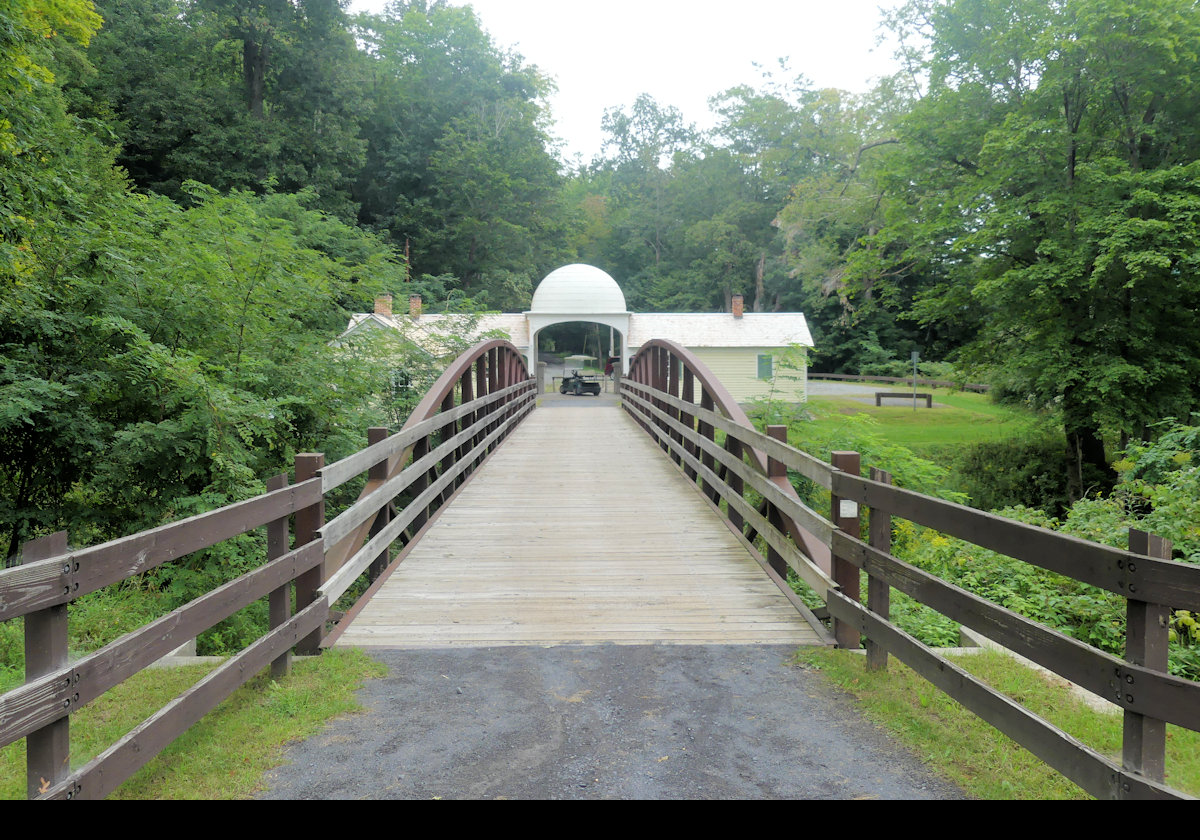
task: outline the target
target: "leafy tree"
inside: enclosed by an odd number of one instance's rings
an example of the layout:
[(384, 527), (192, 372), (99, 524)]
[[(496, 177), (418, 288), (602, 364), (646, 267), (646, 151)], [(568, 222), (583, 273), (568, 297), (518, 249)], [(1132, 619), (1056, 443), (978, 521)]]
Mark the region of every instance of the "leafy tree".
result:
[(903, 147), (886, 178), (895, 201), (875, 241), (875, 264), (856, 266), (859, 276), (924, 265), (938, 277), (935, 287), (917, 296), (916, 312), (927, 321), (968, 323), (978, 332), (971, 351), (976, 360), (997, 365), (1038, 405), (1058, 408), (1084, 484), (1109, 482), (1102, 437), (1106, 431), (1140, 435), (1145, 424), (1195, 404), (1200, 344), (1179, 315), (1200, 303), (1196, 264), (1200, 246), (1194, 221), (1199, 199), (1196, 106), (1189, 84), (1197, 69), (1200, 25), (1189, 2), (1153, 0), (1125, 3), (1096, 0), (1058, 4), (1003, 0), (992, 2), (918, 2), (907, 5), (897, 20), (926, 39), (920, 67), (928, 76), (928, 88), (899, 124)]
[(596, 183), (607, 200), (607, 220), (611, 233), (602, 262), (622, 277), (629, 306), (641, 308), (656, 306), (650, 289), (674, 270), (679, 256), (676, 252), (684, 221), (676, 210), (672, 193), (676, 173), (674, 162), (682, 157), (695, 155), (698, 136), (693, 126), (685, 123), (679, 109), (662, 105), (643, 93), (628, 112), (615, 108), (606, 110), (601, 126), (608, 136), (605, 143), (606, 157), (593, 162)]
[(356, 212), (349, 191), (364, 161), (362, 78), (365, 64), (349, 31), (349, 20), (334, 0), (196, 0), (102, 0), (101, 10), (107, 22), (88, 52), (97, 73), (79, 79), (73, 97), (79, 112), (114, 120), (123, 146), (119, 160), (140, 187), (184, 200), (183, 182), (194, 179), (221, 189), (249, 189), (256, 192), (312, 190), (312, 205), (349, 221)]
[[(76, 535), (104, 536), (133, 530), (260, 492), (260, 478), (284, 467), (295, 450), (322, 449), (334, 457), (361, 446), (360, 434), (382, 411), (371, 396), (386, 391), (388, 372), (361, 359), (352, 364), (327, 344), (345, 326), (344, 300), (360, 301), (354, 280), (367, 270), (392, 269), (394, 288), (402, 284), (402, 267), (389, 260), (387, 247), (357, 231), (333, 237), (334, 222), (286, 197), (219, 196), (210, 188), (191, 185), (192, 209), (182, 210), (163, 198), (140, 199), (117, 187), (92, 194), (88, 216), (77, 222), (63, 221), (51, 235), (27, 244), (41, 260), (0, 298), (0, 427), (2, 512), (12, 548), (36, 526), (70, 525)], [(308, 245), (318, 239), (335, 258)]]
[(535, 68), (495, 45), (470, 8), (415, 1), (393, 4), (384, 16), (360, 19), (359, 34), (372, 60), (369, 117), (363, 131), (368, 142), (367, 163), (361, 171), (355, 196), (361, 204), (360, 222), (385, 232), (409, 255), (415, 274), (454, 274), (471, 296), (495, 283), (488, 278), (507, 272), (539, 278), (564, 259), (570, 222), (562, 204), (563, 179), (549, 150), (544, 100), (551, 83)]
[(74, 363), (88, 348), (76, 336), (70, 310), (61, 303), (75, 298), (79, 291), (69, 278), (72, 265), (97, 258), (83, 240), (63, 235), (90, 215), (101, 221), (110, 209), (117, 180), (112, 178), (108, 153), (72, 123), (52, 69), (72, 42), (85, 45), (100, 22), (90, 2), (34, 3), (17, 1), (0, 6), (0, 493), (0, 524), (8, 537), (7, 553), (15, 551), (26, 523), (47, 523), (58, 514), (57, 501), (81, 473), (81, 458), (103, 432), (82, 402), (100, 383), (94, 372)]

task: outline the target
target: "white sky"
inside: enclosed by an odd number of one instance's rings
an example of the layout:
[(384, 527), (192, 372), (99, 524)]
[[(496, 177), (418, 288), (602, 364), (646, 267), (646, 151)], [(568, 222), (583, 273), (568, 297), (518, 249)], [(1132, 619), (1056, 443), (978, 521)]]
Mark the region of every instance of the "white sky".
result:
[[(515, 50), (557, 81), (559, 91), (550, 103), (567, 161), (577, 154), (587, 163), (601, 150), (603, 135), (599, 123), (606, 107), (629, 107), (640, 93), (648, 93), (660, 103), (680, 108), (686, 120), (704, 129), (712, 125), (707, 99), (737, 84), (758, 84), (762, 76), (753, 63), (776, 70), (778, 58), (787, 57), (793, 75), (802, 73), (818, 87), (835, 87), (857, 92), (867, 91), (875, 78), (895, 71), (891, 44), (876, 46), (881, 7), (894, 7), (900, 0), (734, 0), (722, 3), (705, 0), (608, 0), (592, 4), (554, 0), (474, 0), (471, 4), (499, 47)], [(379, 11), (386, 0), (353, 0), (350, 11)]]

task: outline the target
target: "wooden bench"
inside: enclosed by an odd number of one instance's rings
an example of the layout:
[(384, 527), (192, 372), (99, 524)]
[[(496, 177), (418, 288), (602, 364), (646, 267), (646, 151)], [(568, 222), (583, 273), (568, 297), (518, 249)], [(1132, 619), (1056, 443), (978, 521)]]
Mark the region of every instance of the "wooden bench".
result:
[(881, 400), (884, 398), (895, 398), (912, 399), (919, 398), (925, 400), (927, 408), (932, 408), (932, 393), (922, 393), (886, 392), (875, 392), (875, 400), (876, 406), (881, 406)]

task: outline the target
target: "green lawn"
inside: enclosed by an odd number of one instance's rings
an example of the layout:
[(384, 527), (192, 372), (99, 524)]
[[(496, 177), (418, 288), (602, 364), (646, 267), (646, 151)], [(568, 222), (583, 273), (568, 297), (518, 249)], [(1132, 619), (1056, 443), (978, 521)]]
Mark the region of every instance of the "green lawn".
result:
[[(111, 795), (112, 799), (236, 799), (252, 797), (266, 771), (280, 764), (287, 743), (319, 733), (333, 717), (354, 712), (358, 707), (354, 693), (366, 678), (382, 676), (384, 668), (359, 651), (330, 650), (318, 657), (295, 660), (292, 674), (279, 682), (271, 681), (264, 670), (149, 762)], [(203, 676), (212, 668), (211, 664), (142, 671), (71, 716), (71, 766), (79, 768)], [(25, 799), (25, 740), (20, 740), (0, 749), (0, 799)], [(20, 681), (10, 673), (1, 691)]]
[[(863, 655), (835, 650), (801, 650), (797, 657), (797, 665), (822, 671), (827, 678), (856, 697), (867, 716), (896, 736), (924, 761), (973, 796), (984, 799), (1086, 799), (1088, 795), (1037, 758), (892, 658), (887, 672), (868, 672)], [(955, 663), (1100, 753), (1120, 762), (1122, 715), (1094, 711), (1056, 682), (996, 652), (954, 657)], [(1167, 784), (1193, 796), (1200, 791), (1200, 734), (1169, 725), (1167, 739)]]
[(923, 400), (918, 402), (918, 408), (914, 410), (910, 401), (891, 400), (877, 408), (869, 395), (864, 397), (867, 402), (848, 396), (809, 396), (808, 407), (815, 425), (832, 431), (837, 428), (841, 417), (853, 414), (864, 414), (878, 421), (878, 430), (889, 442), (910, 448), (917, 454), (932, 458), (947, 449), (966, 444), (1007, 439), (1027, 434), (1037, 426), (1037, 419), (1028, 413), (992, 403), (987, 395), (938, 389), (921, 388), (921, 393), (932, 392), (935, 408), (925, 409)]

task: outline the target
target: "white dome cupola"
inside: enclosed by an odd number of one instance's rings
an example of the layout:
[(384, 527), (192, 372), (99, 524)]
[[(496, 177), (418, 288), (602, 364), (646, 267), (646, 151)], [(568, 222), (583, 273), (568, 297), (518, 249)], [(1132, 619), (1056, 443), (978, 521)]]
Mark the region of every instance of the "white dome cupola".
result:
[[(627, 313), (625, 297), (616, 281), (606, 272), (596, 267), (584, 264), (570, 264), (554, 270), (541, 281), (533, 295), (530, 312), (540, 314), (570, 314), (574, 315)], [(584, 317), (576, 320), (589, 320)]]

